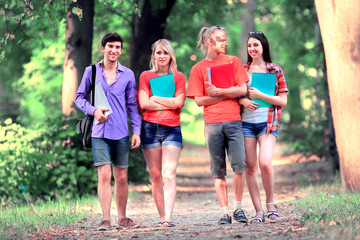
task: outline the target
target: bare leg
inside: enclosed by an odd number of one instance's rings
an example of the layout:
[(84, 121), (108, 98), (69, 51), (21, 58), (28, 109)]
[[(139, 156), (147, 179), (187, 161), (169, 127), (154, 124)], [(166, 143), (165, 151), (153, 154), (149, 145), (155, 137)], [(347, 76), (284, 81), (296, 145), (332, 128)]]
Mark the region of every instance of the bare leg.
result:
[(235, 198), (235, 201), (240, 201), (242, 200), (245, 184), (245, 173), (235, 173), (234, 171), (233, 180), (233, 186)]
[(158, 212), (160, 216), (160, 220), (163, 221), (165, 220), (164, 196), (163, 184), (162, 173), (162, 159), (161, 161), (162, 153), (162, 149), (160, 148), (156, 148), (152, 149), (144, 149), (143, 152), (147, 165), (149, 171), (150, 179), (152, 187), (152, 194), (154, 198), (155, 204), (157, 208)]
[(164, 185), (165, 212), (165, 221), (172, 221), (172, 216), (176, 194), (176, 170), (181, 152), (181, 148), (174, 146), (163, 146), (162, 149), (162, 173)]
[[(272, 157), (274, 148), (276, 141), (276, 137), (270, 134), (268, 135), (263, 135), (259, 137), (260, 152), (259, 153), (259, 162), (261, 173), (262, 181), (266, 195), (266, 202), (269, 203), (273, 203), (274, 183), (274, 173), (272, 163)], [(276, 209), (274, 205), (267, 205), (268, 211), (276, 211)]]
[(98, 174), (98, 194), (101, 207), (103, 215), (103, 220), (111, 220), (110, 215), (112, 197), (111, 182), (111, 167), (108, 163), (107, 165), (98, 166), (97, 168)]
[(257, 148), (257, 140), (258, 139), (254, 138), (245, 137), (244, 144), (245, 144), (246, 158), (246, 178), (247, 184), (249, 191), (250, 196), (254, 206), (256, 212), (263, 212), (262, 206), (261, 204), (260, 191), (259, 186), (257, 178), (258, 174), (258, 164), (256, 148)]
[(219, 202), (221, 207), (228, 206), (227, 186), (227, 183), (225, 177), (221, 178), (215, 178), (214, 180), (214, 184), (215, 188), (218, 198)]
[(119, 220), (120, 220), (126, 217), (126, 210), (128, 195), (128, 191), (127, 172), (127, 168), (121, 168), (113, 167), (115, 182), (114, 192), (115, 200), (117, 207), (118, 216)]

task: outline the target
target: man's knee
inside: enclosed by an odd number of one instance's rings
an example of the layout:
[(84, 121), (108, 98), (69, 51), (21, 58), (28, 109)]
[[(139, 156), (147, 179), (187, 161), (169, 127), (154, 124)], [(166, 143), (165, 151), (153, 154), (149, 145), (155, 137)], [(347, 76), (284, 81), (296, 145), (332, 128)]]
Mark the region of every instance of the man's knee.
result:
[(127, 174), (127, 169), (124, 169), (114, 168), (114, 171), (116, 171), (116, 174), (114, 174), (114, 177), (117, 184), (122, 184), (120, 185), (127, 184), (128, 177)]
[(99, 183), (110, 183), (111, 179), (111, 171), (98, 171), (98, 179)]

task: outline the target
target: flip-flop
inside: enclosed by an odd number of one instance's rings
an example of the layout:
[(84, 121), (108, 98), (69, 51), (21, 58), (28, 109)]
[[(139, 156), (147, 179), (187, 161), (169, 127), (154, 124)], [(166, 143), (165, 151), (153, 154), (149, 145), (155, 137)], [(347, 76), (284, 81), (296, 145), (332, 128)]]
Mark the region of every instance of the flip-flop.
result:
[(163, 224), (164, 227), (175, 227), (176, 225), (171, 221), (165, 221)]
[(155, 223), (155, 227), (163, 227), (164, 225), (164, 223), (165, 222), (162, 221), (158, 222), (156, 225)]

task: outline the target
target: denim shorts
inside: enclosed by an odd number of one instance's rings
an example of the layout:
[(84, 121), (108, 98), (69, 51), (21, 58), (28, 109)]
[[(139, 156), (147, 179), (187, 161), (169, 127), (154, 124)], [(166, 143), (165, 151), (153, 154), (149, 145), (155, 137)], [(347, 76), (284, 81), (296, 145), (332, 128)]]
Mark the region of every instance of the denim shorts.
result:
[(92, 147), (94, 162), (94, 166), (99, 166), (113, 163), (113, 166), (120, 168), (128, 168), (129, 144), (129, 135), (119, 140), (114, 140), (103, 138), (92, 138)]
[(244, 141), (241, 121), (234, 121), (232, 122), (210, 123), (205, 123), (205, 135), (210, 155), (211, 167), (211, 173), (214, 178), (221, 178), (226, 176), (226, 154), (230, 162), (232, 168), (234, 172), (239, 173), (244, 173), (246, 165), (245, 162), (246, 159), (245, 154)]
[[(244, 137), (247, 137), (256, 138), (264, 134), (266, 134), (267, 124), (266, 122), (262, 123), (250, 123), (244, 122), (242, 123), (243, 133)], [(276, 138), (278, 134), (278, 130), (274, 131), (272, 131), (268, 134), (273, 134)]]
[(140, 138), (141, 136), (141, 149), (149, 149), (172, 145), (173, 146), (177, 146), (181, 148), (183, 147), (183, 142), (182, 137), (181, 130), (180, 126), (172, 127), (162, 125), (142, 120)]

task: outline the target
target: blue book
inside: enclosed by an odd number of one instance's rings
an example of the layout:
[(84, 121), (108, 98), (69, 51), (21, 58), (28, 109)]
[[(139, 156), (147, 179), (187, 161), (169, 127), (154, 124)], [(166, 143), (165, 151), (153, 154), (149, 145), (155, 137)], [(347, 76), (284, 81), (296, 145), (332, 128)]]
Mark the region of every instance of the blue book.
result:
[(149, 82), (152, 93), (153, 96), (166, 97), (174, 97), (176, 88), (175, 87), (175, 83), (173, 74), (166, 74), (168, 75), (163, 75), (155, 78), (149, 79)]
[[(252, 81), (251, 86), (254, 88), (258, 89), (262, 93), (274, 96), (275, 95), (276, 77), (277, 77), (276, 73), (252, 73)], [(263, 100), (258, 98), (255, 98), (251, 100), (261, 105), (258, 107), (273, 107), (273, 105)]]

